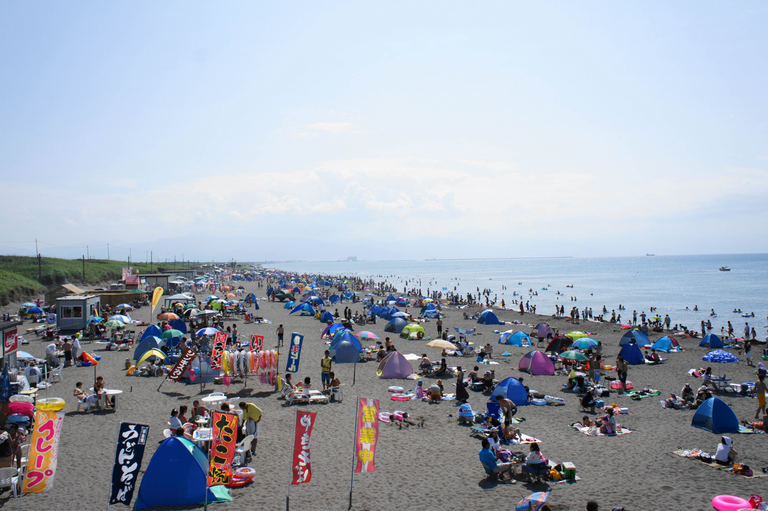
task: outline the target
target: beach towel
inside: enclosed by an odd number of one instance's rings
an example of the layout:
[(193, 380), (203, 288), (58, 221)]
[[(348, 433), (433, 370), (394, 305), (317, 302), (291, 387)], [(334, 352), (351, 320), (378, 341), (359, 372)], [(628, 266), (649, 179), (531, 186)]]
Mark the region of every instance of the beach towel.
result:
[(583, 427), (577, 424), (573, 424), (572, 428), (587, 436), (619, 436), (631, 433), (632, 431), (625, 427), (617, 425), (617, 430), (615, 434), (605, 434), (599, 431), (599, 429), (595, 427)]
[(541, 443), (541, 440), (531, 436), (520, 433), (520, 438), (509, 439), (509, 445), (519, 445), (537, 443)]
[(768, 473), (763, 473), (753, 469), (752, 471), (752, 475), (749, 475), (734, 473), (732, 466), (722, 465), (715, 462), (707, 462), (700, 459), (698, 456), (704, 452), (699, 449), (679, 449), (671, 453), (674, 455), (698, 461), (707, 466), (736, 475), (747, 478), (761, 478), (768, 477)]
[(653, 390), (648, 393), (643, 392), (631, 391), (627, 393), (623, 394), (623, 396), (628, 397), (632, 399), (637, 400), (648, 397), (652, 397), (661, 395), (661, 392), (657, 390)]

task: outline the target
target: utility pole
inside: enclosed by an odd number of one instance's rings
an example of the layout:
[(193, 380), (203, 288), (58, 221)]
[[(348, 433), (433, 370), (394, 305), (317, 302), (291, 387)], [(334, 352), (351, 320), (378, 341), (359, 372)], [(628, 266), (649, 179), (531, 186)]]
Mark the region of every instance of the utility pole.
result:
[(152, 272), (153, 255), (153, 253), (154, 252), (150, 251), (150, 272)]
[(110, 253), (109, 248), (109, 244), (107, 241), (107, 260), (110, 260)]
[(130, 265), (131, 261), (131, 248), (129, 248), (128, 264)]
[(39, 252), (37, 239), (35, 239), (36, 249), (36, 254), (38, 262), (38, 281), (42, 281), (41, 264), (41, 256)]
[(82, 262), (82, 274), (83, 282), (85, 282), (85, 255), (83, 255)]

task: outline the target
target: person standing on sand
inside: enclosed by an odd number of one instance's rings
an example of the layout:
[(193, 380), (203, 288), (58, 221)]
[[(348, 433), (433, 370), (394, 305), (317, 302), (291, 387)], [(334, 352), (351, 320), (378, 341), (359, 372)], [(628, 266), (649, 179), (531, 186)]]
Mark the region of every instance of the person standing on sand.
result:
[(761, 410), (765, 415), (766, 411), (766, 393), (768, 390), (765, 383), (765, 372), (761, 371), (758, 374), (758, 380), (756, 383), (755, 387), (758, 403), (758, 407), (755, 416), (755, 420), (759, 417)]
[(276, 331), (278, 342), (278, 347), (283, 345), (284, 337), (284, 329), (283, 324), (279, 324), (278, 329), (277, 327)]
[(242, 418), (245, 428), (245, 435), (253, 435), (253, 439), (251, 443), (250, 450), (251, 455), (255, 455), (255, 449), (257, 445), (258, 435), (258, 424), (262, 417), (262, 410), (255, 404), (242, 401), (238, 406), (243, 411)]
[(321, 380), (323, 387), (323, 391), (327, 390), (330, 385), (331, 381), (331, 371), (332, 361), (329, 350), (325, 350), (324, 355), (320, 362), (321, 364)]
[(438, 337), (441, 337), (442, 333), (442, 329), (443, 325), (442, 319), (439, 317), (438, 317), (436, 322), (437, 334)]
[(628, 373), (628, 367), (627, 363), (619, 353), (616, 360), (616, 365), (617, 375), (622, 385), (622, 393), (626, 391), (626, 384)]

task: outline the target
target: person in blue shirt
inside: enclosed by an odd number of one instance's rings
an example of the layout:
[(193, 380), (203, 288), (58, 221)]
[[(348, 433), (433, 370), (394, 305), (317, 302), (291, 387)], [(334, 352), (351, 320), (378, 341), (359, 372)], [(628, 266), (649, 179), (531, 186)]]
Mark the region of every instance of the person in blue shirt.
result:
[(497, 463), (496, 454), (490, 449), (490, 443), (488, 439), (482, 439), (482, 448), (479, 452), (479, 458), (484, 468), (488, 474), (498, 477), (500, 481), (503, 480), (502, 474), (508, 473), (510, 480), (512, 477), (511, 472), (513, 463)]

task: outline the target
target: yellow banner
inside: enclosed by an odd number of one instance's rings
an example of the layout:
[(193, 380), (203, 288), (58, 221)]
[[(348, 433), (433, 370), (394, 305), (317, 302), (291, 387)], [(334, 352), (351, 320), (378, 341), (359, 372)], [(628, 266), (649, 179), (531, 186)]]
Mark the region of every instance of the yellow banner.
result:
[(22, 493), (38, 493), (47, 491), (52, 488), (57, 462), (58, 443), (62, 426), (64, 414), (56, 412), (39, 410), (35, 412), (34, 429), (31, 437), (30, 448), (24, 481), (22, 488)]
[(163, 294), (164, 291), (162, 287), (158, 286), (154, 289), (152, 299), (152, 309), (154, 312), (154, 309), (158, 303)]

